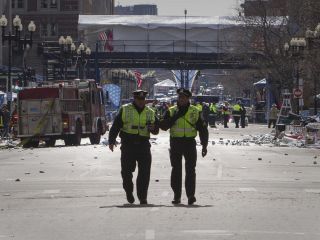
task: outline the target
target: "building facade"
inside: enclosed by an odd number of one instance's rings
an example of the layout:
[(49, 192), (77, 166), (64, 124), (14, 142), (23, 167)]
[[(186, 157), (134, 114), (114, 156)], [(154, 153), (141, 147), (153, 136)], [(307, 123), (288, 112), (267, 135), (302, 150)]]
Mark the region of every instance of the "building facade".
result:
[(138, 4), (140, 5), (126, 6), (119, 5), (115, 7), (114, 12), (115, 15), (158, 15), (158, 10), (157, 5), (149, 4)]
[[(114, 0), (33, 0), (0, 0), (0, 9), (7, 17), (9, 23), (15, 15), (19, 15), (23, 25), (23, 29), (26, 30), (28, 25), (31, 20), (36, 24), (36, 31), (33, 37), (34, 43), (32, 48), (27, 55), (26, 61), (26, 65), (36, 69), (37, 73), (42, 74), (42, 61), (38, 54), (38, 46), (44, 41), (58, 41), (60, 36), (71, 36), (75, 41), (79, 40), (78, 27), (78, 16), (81, 14), (104, 15), (114, 14)], [(23, 67), (21, 63), (21, 57), (17, 56), (14, 56), (13, 65), (17, 67)], [(0, 59), (5, 59), (5, 54), (0, 54)], [(6, 10), (5, 7), (6, 3), (12, 7)], [(27, 30), (26, 33), (27, 37), (28, 37)]]
[(288, 10), (289, 4), (289, 0), (245, 0), (243, 4), (241, 4), (241, 6), (243, 10), (244, 16), (249, 16), (247, 17), (254, 16), (288, 16), (289, 8)]

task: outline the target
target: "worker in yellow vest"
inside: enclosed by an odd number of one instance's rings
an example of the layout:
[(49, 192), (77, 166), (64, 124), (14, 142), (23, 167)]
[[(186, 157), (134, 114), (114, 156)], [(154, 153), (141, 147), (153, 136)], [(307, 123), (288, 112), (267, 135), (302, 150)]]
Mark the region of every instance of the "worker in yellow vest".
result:
[(171, 187), (174, 193), (174, 198), (172, 202), (174, 204), (181, 204), (182, 184), (182, 158), (184, 155), (185, 161), (185, 186), (188, 199), (188, 204), (191, 205), (196, 201), (195, 193), (196, 181), (196, 174), (195, 170), (197, 159), (197, 154), (195, 137), (197, 136), (197, 132), (199, 132), (200, 140), (202, 147), (202, 157), (206, 156), (207, 152), (208, 138), (208, 132), (207, 125), (203, 120), (199, 110), (196, 106), (190, 105), (190, 98), (192, 94), (189, 90), (182, 88), (177, 90), (178, 97), (177, 104), (169, 109), (166, 113), (163, 120), (160, 123), (160, 128), (165, 131), (170, 129), (170, 159), (172, 168), (171, 175)]
[(137, 162), (138, 164), (137, 189), (137, 195), (140, 201), (140, 204), (147, 204), (147, 196), (150, 177), (151, 162), (150, 141), (149, 143), (150, 133), (154, 134), (158, 134), (159, 130), (158, 124), (158, 120), (154, 112), (150, 107), (146, 106), (145, 97), (146, 99), (147, 92), (142, 90), (137, 90), (133, 92), (134, 99), (132, 103), (126, 104), (121, 107), (114, 121), (109, 133), (109, 147), (111, 151), (114, 151), (114, 147), (116, 147), (116, 138), (120, 132), (121, 144), (121, 173), (123, 181), (123, 187), (125, 191), (128, 202), (132, 204), (135, 200), (133, 194), (133, 190), (134, 186), (132, 180), (133, 176), (132, 174), (135, 170)]
[(234, 106), (233, 104), (233, 107), (232, 114), (235, 122), (236, 128), (239, 128), (239, 124), (241, 115), (242, 108), (240, 104), (242, 103), (238, 101)]
[(218, 113), (216, 103), (212, 102), (214, 103), (211, 103), (209, 109), (210, 107), (209, 122), (210, 127), (216, 128), (216, 126), (215, 121), (216, 123), (217, 111)]

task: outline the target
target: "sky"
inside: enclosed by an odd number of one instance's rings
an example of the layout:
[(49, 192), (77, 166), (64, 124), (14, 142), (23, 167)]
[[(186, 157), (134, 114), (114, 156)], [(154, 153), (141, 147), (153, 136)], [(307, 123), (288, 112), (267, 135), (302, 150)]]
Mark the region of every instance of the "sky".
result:
[(158, 7), (158, 15), (173, 16), (180, 16), (184, 15), (184, 9), (187, 9), (188, 15), (193, 16), (221, 16), (236, 15), (236, 7), (238, 2), (242, 2), (239, 0), (179, 0), (115, 0), (115, 5), (119, 5), (117, 4), (128, 6), (126, 5), (143, 4), (156, 4)]

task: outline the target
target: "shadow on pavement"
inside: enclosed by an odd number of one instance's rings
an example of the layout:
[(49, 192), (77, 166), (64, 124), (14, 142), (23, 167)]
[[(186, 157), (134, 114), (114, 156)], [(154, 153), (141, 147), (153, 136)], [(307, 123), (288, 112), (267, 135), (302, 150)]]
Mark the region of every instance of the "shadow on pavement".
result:
[(174, 207), (187, 208), (209, 208), (214, 206), (212, 205), (196, 205), (198, 204), (190, 205), (181, 204), (173, 205), (166, 205), (148, 204), (143, 205), (137, 204), (122, 204), (124, 205), (120, 205), (102, 206), (98, 207), (101, 208), (156, 208), (170, 208)]

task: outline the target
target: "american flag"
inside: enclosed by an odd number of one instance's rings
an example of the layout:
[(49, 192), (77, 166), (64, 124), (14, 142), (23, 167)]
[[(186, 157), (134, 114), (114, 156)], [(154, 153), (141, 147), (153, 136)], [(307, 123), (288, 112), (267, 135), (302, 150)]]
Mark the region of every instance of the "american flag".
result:
[(109, 51), (109, 52), (113, 51), (112, 40), (113, 42), (113, 32), (110, 30), (106, 30), (108, 31), (100, 32), (98, 36), (99, 40), (104, 41), (105, 41), (104, 47), (104, 51)]
[(135, 76), (137, 81), (137, 87), (140, 88), (142, 84), (142, 80), (141, 73), (135, 70), (134, 73)]

